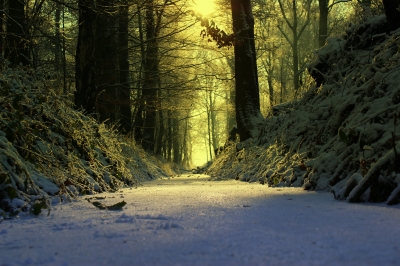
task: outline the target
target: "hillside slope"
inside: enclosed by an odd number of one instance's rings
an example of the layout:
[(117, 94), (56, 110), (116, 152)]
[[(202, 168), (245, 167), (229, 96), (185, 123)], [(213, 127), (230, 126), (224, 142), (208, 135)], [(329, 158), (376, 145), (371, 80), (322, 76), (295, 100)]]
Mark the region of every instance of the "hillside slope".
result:
[(42, 209), (50, 207), (50, 198), (54, 201), (67, 200), (77, 195), (90, 194), (107, 191), (114, 191), (125, 186), (137, 186), (141, 180), (147, 180), (161, 177), (166, 175), (154, 158), (151, 158), (133, 144), (129, 143), (115, 132), (98, 123), (92, 118), (71, 108), (73, 104), (69, 102), (65, 96), (61, 96), (49, 87), (51, 83), (43, 72), (24, 69), (9, 69), (5, 66), (0, 74), (0, 215), (15, 215), (22, 211), (32, 211), (39, 214)]
[(389, 33), (385, 15), (370, 19), (363, 24), (350, 27), (343, 38), (333, 38), (328, 40), (327, 45), (317, 51), (315, 60), (307, 67), (317, 83), (296, 102), (278, 106), (279, 113), (273, 117), (266, 118), (264, 124), (260, 129), (258, 138), (229, 146), (225, 150), (209, 169), (208, 174), (223, 179), (234, 178), (246, 181), (257, 181), (273, 186), (302, 186), (306, 189), (332, 191), (336, 199), (346, 199), (351, 202), (371, 201), (392, 204), (400, 203), (400, 124), (397, 118), (400, 114), (400, 29)]

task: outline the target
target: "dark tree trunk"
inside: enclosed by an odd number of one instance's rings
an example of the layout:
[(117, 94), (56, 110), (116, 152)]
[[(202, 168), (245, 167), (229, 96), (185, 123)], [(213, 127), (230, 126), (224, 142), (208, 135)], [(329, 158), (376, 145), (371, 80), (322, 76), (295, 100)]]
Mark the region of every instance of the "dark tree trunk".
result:
[[(165, 131), (164, 118), (164, 114), (162, 109), (161, 102), (158, 111), (157, 110), (158, 115), (158, 125), (157, 130), (158, 130), (156, 135), (157, 135), (156, 141), (155, 154), (158, 155), (162, 156), (163, 145), (165, 137)], [(159, 90), (158, 93), (158, 97), (161, 98), (161, 90)]]
[(25, 15), (25, 4), (23, 0), (10, 0), (8, 6), (9, 16), (7, 20), (7, 44), (5, 50), (5, 58), (9, 60), (14, 67), (20, 64), (24, 65), (28, 65), (30, 62), (29, 57), (27, 29), (25, 28), (27, 23)]
[(383, 3), (386, 16), (389, 26), (390, 30), (392, 31), (397, 29), (400, 28), (400, 0), (383, 0)]
[(164, 125), (164, 117), (163, 112), (164, 111), (160, 110), (158, 112), (158, 121), (159, 127), (158, 125), (157, 139), (156, 143), (157, 143), (155, 150), (155, 154), (158, 155), (162, 155), (162, 151), (164, 135), (165, 128)]
[(144, 77), (142, 93), (137, 114), (135, 118), (135, 126), (139, 131), (141, 125), (142, 129), (142, 133), (135, 134), (137, 138), (142, 134), (142, 139), (137, 139), (136, 140), (142, 142), (142, 145), (145, 150), (150, 152), (154, 152), (155, 146), (155, 133), (157, 109), (158, 102), (157, 89), (159, 82), (159, 66), (158, 57), (157, 26), (155, 22), (154, 6), (154, 2), (151, 1), (146, 4), (146, 47), (144, 67)]
[(253, 136), (253, 132), (257, 126), (257, 122), (262, 116), (260, 110), (259, 89), (257, 69), (256, 58), (254, 34), (254, 19), (252, 13), (251, 4), (251, 0), (231, 0), (233, 27), (237, 39), (234, 47), (235, 59), (235, 66), (236, 116), (237, 126), (241, 142)]
[(299, 79), (300, 78), (299, 73), (299, 49), (298, 45), (299, 39), (297, 36), (298, 35), (293, 35), (296, 36), (293, 40), (293, 46), (292, 48), (293, 52), (292, 57), (293, 63), (292, 70), (293, 68), (294, 88), (295, 93), (297, 93), (300, 86)]
[(89, 113), (95, 112), (96, 92), (95, 56), (96, 19), (95, 5), (94, 0), (79, 0), (78, 4), (79, 12), (79, 29), (77, 46), (76, 57), (76, 84), (75, 103), (78, 108), (83, 108)]
[(102, 122), (106, 121), (110, 124), (114, 124), (116, 121), (117, 108), (116, 103), (118, 99), (116, 84), (119, 84), (119, 73), (117, 76), (118, 58), (116, 40), (116, 29), (115, 25), (116, 17), (115, 18), (116, 10), (112, 0), (103, 0), (97, 2), (98, 8), (100, 9), (97, 14), (96, 39), (96, 70), (97, 92), (96, 109), (99, 115), (99, 121)]
[(54, 44), (55, 46), (54, 55), (55, 56), (54, 63), (54, 68), (56, 72), (60, 72), (62, 64), (61, 63), (62, 54), (61, 47), (61, 34), (60, 29), (61, 13), (61, 9), (62, 7), (60, 3), (56, 3), (55, 20)]
[(145, 69), (142, 97), (145, 102), (145, 119), (143, 131), (143, 148), (148, 151), (154, 152), (155, 142), (155, 136), (156, 116), (158, 99), (156, 86), (160, 83), (158, 81), (159, 77), (158, 68), (158, 47), (156, 29), (154, 14), (154, 3), (152, 2), (147, 5), (146, 14), (146, 37), (147, 43)]
[(5, 5), (4, 0), (0, 0), (0, 58), (3, 58), (4, 54), (5, 38), (5, 26), (4, 28), (5, 23), (4, 22), (5, 18), (5, 14), (4, 9), (5, 11)]
[(172, 118), (173, 130), (172, 138), (173, 152), (173, 162), (177, 164), (180, 164), (181, 162), (181, 153), (179, 143), (179, 131), (180, 133), (179, 121), (176, 117)]
[(297, 5), (295, 0), (292, 0), (293, 17), (293, 24), (291, 28), (293, 37), (292, 48), (293, 52), (292, 57), (293, 64), (292, 68), (293, 70), (294, 86), (294, 90), (297, 95), (298, 90), (300, 86), (299, 81), (299, 49), (298, 45), (301, 34), (298, 28), (299, 19), (297, 15)]
[(120, 82), (121, 86), (120, 93), (121, 100), (120, 102), (121, 122), (120, 120), (121, 128), (122, 133), (130, 133), (132, 130), (132, 122), (131, 99), (131, 91), (130, 76), (129, 67), (128, 34), (129, 12), (128, 1), (124, 1), (119, 10), (120, 15), (119, 22), (119, 60)]
[[(133, 128), (134, 138), (137, 143), (141, 143), (143, 137), (143, 133), (144, 109), (144, 104), (141, 100), (142, 90), (138, 90), (136, 96), (136, 100), (134, 116)], [(145, 48), (144, 43), (145, 43), (143, 31), (143, 27), (141, 11), (140, 7), (138, 5), (137, 9), (138, 19), (138, 25), (139, 37), (141, 56), (141, 64), (140, 66), (139, 77), (143, 76), (142, 75), (142, 69), (145, 63)], [(137, 80), (137, 88), (141, 88), (141, 78)]]
[[(228, 132), (236, 125), (235, 112), (234, 105), (235, 107), (235, 98), (234, 81), (232, 81), (232, 88), (228, 91), (226, 96), (228, 105), (227, 115), (226, 132)], [(234, 66), (235, 62), (233, 57), (226, 58), (232, 75), (233, 77), (235, 72)]]
[(318, 0), (319, 2), (319, 47), (320, 47), (324, 46), (327, 38), (328, 32), (328, 0)]
[(267, 80), (268, 84), (269, 96), (269, 100), (271, 108), (271, 110), (274, 105), (274, 95), (273, 78), (273, 69), (268, 75)]
[(167, 148), (166, 147), (167, 155), (167, 159), (172, 162), (172, 158), (173, 140), (173, 124), (172, 111), (170, 110), (168, 110), (168, 125)]

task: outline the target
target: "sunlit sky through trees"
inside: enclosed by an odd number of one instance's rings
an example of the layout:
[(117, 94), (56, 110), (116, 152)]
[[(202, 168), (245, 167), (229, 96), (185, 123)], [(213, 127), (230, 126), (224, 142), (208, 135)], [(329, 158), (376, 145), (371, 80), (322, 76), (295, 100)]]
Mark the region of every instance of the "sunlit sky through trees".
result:
[(196, 0), (195, 2), (194, 0), (195, 10), (196, 11), (197, 11), (201, 13), (201, 14), (205, 16), (210, 14), (214, 12), (216, 9), (215, 0)]

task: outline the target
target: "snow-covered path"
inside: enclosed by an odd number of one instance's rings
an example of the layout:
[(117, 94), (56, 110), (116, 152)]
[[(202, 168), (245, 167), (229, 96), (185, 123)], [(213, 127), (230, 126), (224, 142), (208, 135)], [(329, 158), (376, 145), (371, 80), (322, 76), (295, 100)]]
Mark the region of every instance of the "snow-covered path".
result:
[(273, 189), (259, 184), (234, 181), (207, 181), (207, 176), (189, 175), (175, 178), (144, 183), (143, 187), (98, 195), (106, 198), (102, 200), (107, 206), (124, 200), (127, 204), (122, 211), (100, 210), (84, 199), (67, 204), (54, 206), (49, 217), (41, 214), (37, 219), (22, 214), (18, 220), (0, 222), (0, 265), (278, 265), (400, 265), (400, 207), (373, 204), (351, 204), (334, 200), (332, 194), (311, 192), (290, 188)]

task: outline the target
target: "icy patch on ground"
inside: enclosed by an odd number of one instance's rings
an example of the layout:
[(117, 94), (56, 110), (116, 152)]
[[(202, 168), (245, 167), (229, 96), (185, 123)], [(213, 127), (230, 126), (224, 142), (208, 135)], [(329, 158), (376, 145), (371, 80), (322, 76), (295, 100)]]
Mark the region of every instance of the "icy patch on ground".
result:
[(20, 215), (18, 219), (3, 221), (0, 226), (1, 265), (397, 265), (400, 258), (399, 236), (400, 210), (398, 206), (374, 205), (365, 204), (357, 205), (336, 201), (328, 194), (302, 190), (297, 188), (282, 188), (274, 189), (255, 183), (246, 183), (233, 180), (214, 182), (207, 176), (193, 175), (147, 182), (136, 189), (122, 189), (115, 193), (104, 193), (101, 201), (108, 206), (123, 200), (128, 204), (120, 211), (99, 210), (83, 198), (68, 204), (55, 205), (49, 217), (42, 215), (36, 218), (29, 215)]

